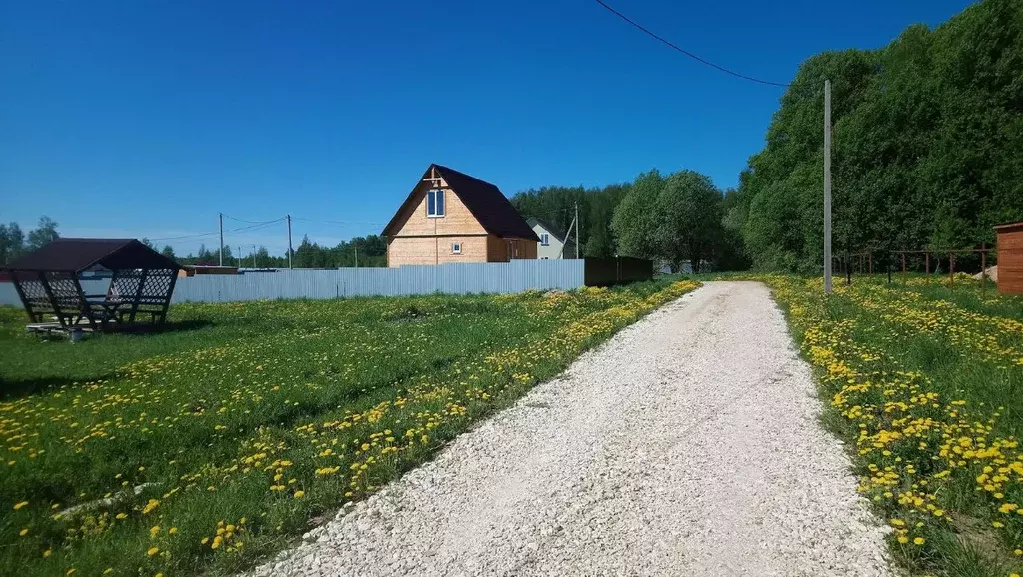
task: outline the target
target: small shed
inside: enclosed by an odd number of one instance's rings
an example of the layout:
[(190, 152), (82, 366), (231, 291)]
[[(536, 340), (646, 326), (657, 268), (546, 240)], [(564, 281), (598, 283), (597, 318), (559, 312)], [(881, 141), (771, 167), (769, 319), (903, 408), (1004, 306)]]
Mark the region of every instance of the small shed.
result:
[[(105, 330), (113, 326), (135, 323), (137, 318), (147, 316), (152, 323), (161, 323), (165, 321), (180, 265), (135, 239), (61, 238), (16, 259), (3, 268), (9, 273), (19, 296), (32, 323), (28, 328), (38, 330), (69, 330), (75, 328)], [(89, 294), (83, 289), (82, 278), (84, 273), (110, 273), (109, 284), (103, 293)], [(98, 281), (88, 281), (92, 288)]]
[(1017, 222), (994, 226), (997, 238), (997, 285), (1000, 292), (1004, 294), (1023, 294), (1023, 222)]

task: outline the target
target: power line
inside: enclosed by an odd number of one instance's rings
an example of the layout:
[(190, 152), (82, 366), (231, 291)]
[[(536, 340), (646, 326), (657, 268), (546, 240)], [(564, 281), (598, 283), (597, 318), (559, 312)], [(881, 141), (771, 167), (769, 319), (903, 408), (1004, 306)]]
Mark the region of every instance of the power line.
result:
[(216, 232), (212, 232), (208, 233), (201, 233), (197, 234), (187, 235), (172, 237), (167, 237), (150, 239), (148, 240), (155, 241), (180, 240), (187, 239), (199, 238), (219, 234)]
[[(210, 232), (206, 233), (201, 233), (186, 235), (171, 237), (166, 237), (150, 239), (152, 241), (165, 241), (174, 240), (179, 241), (189, 239), (199, 239), (218, 235), (218, 232)], [(241, 232), (261, 229), (285, 220), (283, 217), (276, 220), (270, 221), (260, 222), (247, 226), (227, 231), (231, 233)]]
[(363, 225), (382, 226), (386, 223), (372, 222), (340, 221), (311, 219), (292, 216), (293, 220), (316, 223), (325, 224), (348, 225)]
[(748, 76), (738, 73), (706, 60), (680, 47), (668, 40), (656, 34), (623, 14), (601, 0), (593, 0), (597, 3), (621, 19), (655, 39), (675, 50), (701, 63), (733, 76), (749, 81), (770, 86), (785, 87), (791, 86), (791, 84), (768, 81)]
[(244, 223), (251, 224), (263, 224), (277, 222), (284, 219), (284, 217), (275, 220), (267, 221), (252, 221), (236, 218), (225, 213), (220, 213), (225, 217), (229, 219)]

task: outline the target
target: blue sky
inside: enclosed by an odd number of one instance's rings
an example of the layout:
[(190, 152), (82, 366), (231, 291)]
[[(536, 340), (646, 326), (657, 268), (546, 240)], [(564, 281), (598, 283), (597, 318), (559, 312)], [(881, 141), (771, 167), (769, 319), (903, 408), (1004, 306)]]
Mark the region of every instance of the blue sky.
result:
[[(62, 236), (173, 237), (217, 231), (217, 212), (253, 222), (293, 214), (296, 245), (303, 234), (326, 244), (380, 230), (431, 161), (444, 164), (497, 184), (507, 194), (542, 185), (597, 185), (630, 180), (641, 171), (691, 169), (708, 174), (720, 188), (733, 186), (748, 157), (762, 148), (763, 136), (783, 90), (741, 81), (688, 59), (628, 26), (591, 0), (517, 0), (505, 3), (470, 0), (265, 2), (0, 0), (0, 222), (15, 221), (28, 230), (42, 213), (58, 220)], [(781, 1), (671, 2), (666, 0), (612, 0), (611, 5), (697, 55), (748, 75), (786, 83), (804, 58), (822, 50), (882, 47), (911, 23), (940, 24), (969, 3), (949, 0), (860, 1), (856, 2)], [(277, 254), (286, 249), (286, 228), (281, 224), (226, 235), (232, 246), (261, 244)], [(212, 236), (170, 242), (181, 254), (218, 243)], [(226, 219), (228, 231), (247, 224)]]

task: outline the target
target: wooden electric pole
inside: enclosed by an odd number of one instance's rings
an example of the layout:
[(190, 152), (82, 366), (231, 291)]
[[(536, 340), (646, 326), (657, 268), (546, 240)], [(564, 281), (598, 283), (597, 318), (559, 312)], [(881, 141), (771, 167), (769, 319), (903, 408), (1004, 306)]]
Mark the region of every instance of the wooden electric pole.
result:
[(576, 228), (575, 233), (576, 233), (575, 246), (575, 258), (579, 259), (580, 255), (579, 250), (579, 226), (578, 203), (576, 200), (575, 205), (575, 216), (574, 220)]
[(287, 220), (288, 234), (288, 259), (289, 269), (293, 269), (292, 260), (292, 238), (291, 223), (291, 219), (290, 215), (285, 216)]
[(220, 238), (219, 261), (219, 265), (222, 266), (224, 265), (223, 258), (224, 249), (223, 228), (223, 214), (219, 212), (219, 226)]
[(830, 80), (825, 80), (824, 95), (824, 289), (826, 294), (832, 294), (832, 261), (831, 238), (832, 234), (831, 209), (831, 85)]

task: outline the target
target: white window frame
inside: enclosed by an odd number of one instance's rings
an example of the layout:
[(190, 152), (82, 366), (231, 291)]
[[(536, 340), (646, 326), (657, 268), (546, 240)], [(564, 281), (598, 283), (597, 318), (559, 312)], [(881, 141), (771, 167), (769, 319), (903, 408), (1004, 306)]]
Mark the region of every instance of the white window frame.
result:
[(541, 246), (549, 246), (549, 234), (547, 233), (542, 233), (540, 236), (540, 241)]
[(452, 249), (451, 247), (452, 254), (462, 254), (462, 243), (460, 242), (453, 242), (452, 245)]
[[(446, 206), (446, 194), (444, 194), (444, 189), (432, 189), (427, 192), (426, 207), (427, 214), (425, 215), (429, 218), (442, 218), (445, 216)], [(431, 201), (431, 197), (433, 200), (433, 212), (430, 211)], [(438, 210), (438, 197), (440, 200), (439, 206), (440, 210)]]

